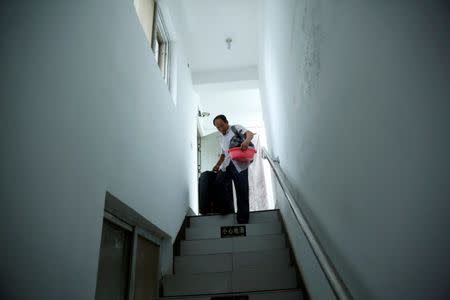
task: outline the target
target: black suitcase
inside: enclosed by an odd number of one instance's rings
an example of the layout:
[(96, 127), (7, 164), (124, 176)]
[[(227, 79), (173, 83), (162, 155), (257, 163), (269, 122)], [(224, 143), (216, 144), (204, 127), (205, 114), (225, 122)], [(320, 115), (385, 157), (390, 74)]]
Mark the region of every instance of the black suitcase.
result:
[(217, 173), (210, 171), (206, 171), (201, 174), (199, 180), (199, 210), (200, 214), (206, 214), (214, 212), (213, 202), (215, 197), (215, 182), (217, 175)]
[(232, 182), (231, 178), (227, 178), (223, 172), (216, 173), (211, 171), (205, 171), (200, 175), (199, 182), (199, 213), (204, 215), (205, 214), (217, 213), (224, 214), (234, 213)]
[(227, 177), (224, 172), (219, 171), (216, 178), (214, 185), (215, 189), (214, 190), (214, 208), (216, 213), (227, 214), (234, 213), (234, 209), (233, 192), (232, 182), (231, 178)]

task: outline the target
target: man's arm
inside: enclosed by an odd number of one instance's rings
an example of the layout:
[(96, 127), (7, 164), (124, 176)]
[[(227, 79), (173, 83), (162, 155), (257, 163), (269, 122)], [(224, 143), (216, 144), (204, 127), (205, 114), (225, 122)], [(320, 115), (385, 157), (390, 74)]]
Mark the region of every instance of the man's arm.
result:
[(254, 135), (255, 134), (250, 131), (248, 129), (245, 133), (246, 138), (241, 145), (241, 150), (245, 151), (248, 148), (251, 141)]
[(223, 154), (221, 154), (218, 161), (214, 167), (213, 166), (213, 171), (215, 172), (219, 172), (218, 171), (225, 158), (225, 155)]

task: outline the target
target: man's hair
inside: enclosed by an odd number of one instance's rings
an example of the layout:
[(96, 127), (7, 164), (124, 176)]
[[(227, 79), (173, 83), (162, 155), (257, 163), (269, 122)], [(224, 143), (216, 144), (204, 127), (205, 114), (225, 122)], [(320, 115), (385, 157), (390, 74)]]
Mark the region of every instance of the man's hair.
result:
[(223, 121), (228, 124), (228, 121), (225, 115), (218, 115), (214, 118), (213, 123), (214, 127), (215, 126), (215, 122), (217, 119), (221, 119)]

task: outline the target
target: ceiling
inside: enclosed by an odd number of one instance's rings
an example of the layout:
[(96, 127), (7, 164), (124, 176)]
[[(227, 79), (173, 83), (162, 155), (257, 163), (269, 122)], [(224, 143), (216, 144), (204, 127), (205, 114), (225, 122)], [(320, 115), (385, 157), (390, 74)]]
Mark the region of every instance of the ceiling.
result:
[[(185, 25), (183, 29), (185, 46), (191, 69), (194, 73), (207, 70), (231, 69), (257, 65), (258, 61), (257, 53), (258, 53), (259, 4), (259, 0), (183, 0), (178, 3), (182, 6), (181, 10), (184, 14)], [(227, 37), (232, 38), (231, 49), (227, 50), (227, 44), (225, 41)]]
[[(263, 126), (258, 81), (258, 40), (260, 24), (260, 17), (259, 0), (167, 0), (172, 17), (177, 19), (177, 30), (181, 37), (192, 75), (194, 87), (199, 95), (200, 101), (199, 109), (210, 113), (209, 117), (199, 118), (199, 128), (202, 135), (206, 135), (217, 131), (211, 122), (217, 114), (225, 114), (232, 124), (239, 124), (249, 128), (257, 128)], [(226, 38), (232, 38), (231, 49), (227, 48)]]

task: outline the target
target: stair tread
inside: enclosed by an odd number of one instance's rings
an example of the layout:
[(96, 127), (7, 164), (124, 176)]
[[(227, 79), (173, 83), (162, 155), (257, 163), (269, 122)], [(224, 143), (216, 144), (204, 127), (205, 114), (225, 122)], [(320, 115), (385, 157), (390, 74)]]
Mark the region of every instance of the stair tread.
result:
[(250, 255), (262, 253), (267, 253), (288, 251), (290, 248), (285, 247), (285, 248), (268, 249), (262, 250), (247, 251), (243, 251), (232, 253), (234, 252), (224, 253), (219, 253), (203, 254), (199, 254), (185, 255), (175, 256), (175, 258), (181, 258), (198, 257), (209, 256), (222, 255), (229, 254), (227, 255), (240, 254), (246, 254)]
[[(204, 226), (208, 226), (212, 224), (235, 225), (239, 225), (236, 219), (236, 214), (218, 215), (194, 216), (190, 217), (190, 228), (196, 227), (195, 228)], [(279, 215), (278, 210), (271, 210), (267, 211), (250, 212), (249, 220), (249, 224), (255, 224), (268, 222), (273, 221), (279, 221)]]
[(229, 253), (249, 251), (253, 251), (286, 248), (286, 242), (284, 234), (274, 234), (270, 235), (252, 236), (215, 239), (194, 240), (181, 240), (181, 255), (209, 254), (220, 253)]
[[(224, 215), (223, 215), (219, 213), (211, 213), (213, 214), (202, 215), (198, 215), (190, 216), (191, 219), (196, 218), (204, 218), (222, 216), (237, 215), (237, 213), (232, 213)], [(273, 209), (271, 210), (266, 210), (254, 211), (250, 211), (249, 214), (250, 216), (258, 214), (269, 214), (273, 213), (274, 214), (278, 214), (279, 210), (280, 209)]]
[(279, 273), (293, 269), (293, 266), (288, 266), (284, 267), (284, 270), (276, 269), (277, 270), (265, 268), (264, 266), (258, 266), (254, 267), (244, 268), (236, 270), (219, 272), (204, 273), (188, 274), (190, 273), (180, 274), (169, 274), (164, 276), (163, 279), (179, 278), (184, 277), (194, 277), (209, 276), (212, 274), (232, 273), (247, 272), (254, 272), (271, 273)]
[(182, 242), (201, 241), (221, 240), (223, 240), (237, 238), (253, 238), (257, 237), (276, 236), (283, 236), (285, 235), (280, 233), (276, 233), (274, 234), (268, 234), (256, 235), (238, 236), (234, 237), (214, 238), (194, 239), (188, 240), (182, 240)]
[(192, 295), (180, 296), (173, 296), (161, 297), (157, 299), (164, 300), (164, 299), (171, 300), (180, 300), (184, 299), (189, 300), (209, 300), (213, 297), (235, 296), (244, 295), (248, 295), (250, 300), (259, 300), (274, 299), (273, 296), (292, 296), (288, 298), (281, 298), (277, 297), (276, 299), (295, 299), (300, 300), (298, 299), (303, 299), (304, 293), (301, 289), (281, 289), (277, 290), (255, 291), (243, 293), (233, 293), (211, 294)]
[(189, 240), (181, 240), (181, 243), (201, 242), (206, 241), (219, 241), (223, 240), (242, 239), (247, 239), (245, 238), (252, 239), (260, 239), (258, 238), (264, 239), (270, 237), (281, 236), (285, 237), (283, 233), (278, 233), (276, 234), (269, 234), (257, 236), (240, 236), (224, 238), (213, 238), (209, 239)]
[(291, 261), (288, 248), (282, 249), (275, 249), (255, 251), (250, 251), (230, 253), (211, 254), (199, 255), (176, 256), (174, 262), (175, 274), (192, 274), (205, 272), (214, 272), (238, 270), (248, 268), (256, 268), (260, 265), (267, 267), (280, 269), (279, 268), (287, 267), (291, 265)]
[(249, 269), (226, 272), (191, 274), (184, 274), (168, 275), (163, 278), (163, 282), (165, 294), (171, 296), (180, 295), (178, 296), (198, 294), (202, 293), (207, 294), (212, 294), (223, 293), (255, 291), (279, 289), (292, 289), (297, 287), (297, 282), (295, 270), (292, 266), (282, 270), (278, 270), (258, 268), (259, 269)]

